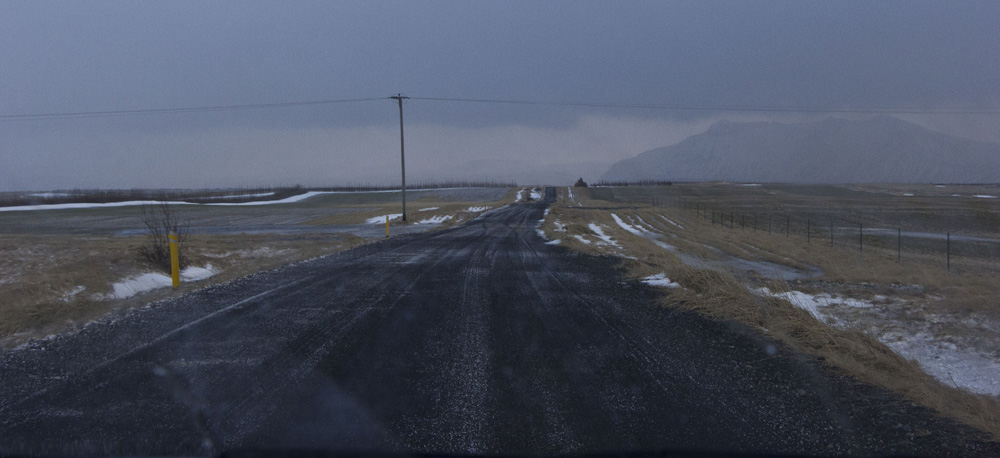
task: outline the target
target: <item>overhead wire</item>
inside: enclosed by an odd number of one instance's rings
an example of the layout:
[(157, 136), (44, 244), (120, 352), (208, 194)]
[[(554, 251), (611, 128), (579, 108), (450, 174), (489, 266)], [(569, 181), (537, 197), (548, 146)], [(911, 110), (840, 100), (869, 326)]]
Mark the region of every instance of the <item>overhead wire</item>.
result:
[(67, 118), (100, 117), (163, 114), (201, 112), (281, 108), (287, 107), (334, 104), (383, 100), (385, 97), (370, 97), (368, 98), (340, 99), (256, 104), (230, 105), (203, 106), (172, 108), (90, 111), (11, 115), (0, 115), (0, 120), (65, 119)]
[(409, 97), (413, 100), (441, 101), (454, 102), (560, 106), (592, 107), (605, 108), (628, 108), (670, 110), (690, 110), (713, 111), (777, 112), (820, 113), (845, 113), (938, 114), (1000, 114), (1000, 108), (956, 107), (933, 107), (929, 108), (913, 107), (773, 107), (727, 106), (675, 105), (618, 103), (584, 102), (539, 101), (492, 99), (426, 97)]
[[(747, 112), (761, 112), (867, 114), (959, 114), (980, 115), (1000, 114), (1000, 108), (985, 107), (825, 107), (735, 106), (651, 104), (589, 102), (500, 99), (440, 97), (425, 97), (413, 96), (408, 99), (437, 102), (476, 103), (545, 106), (639, 109), (686, 111)], [(201, 106), (170, 108), (41, 113), (37, 114), (16, 114), (0, 115), (0, 121), (34, 120), (88, 118), (225, 111), (264, 109), (323, 105), (384, 100), (389, 97), (367, 97), (359, 98), (254, 104)]]

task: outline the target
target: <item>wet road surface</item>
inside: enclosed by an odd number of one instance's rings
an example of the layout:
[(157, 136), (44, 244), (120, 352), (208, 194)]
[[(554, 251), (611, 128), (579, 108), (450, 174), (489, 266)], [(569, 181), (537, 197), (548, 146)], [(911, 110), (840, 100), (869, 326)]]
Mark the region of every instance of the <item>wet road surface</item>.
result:
[(998, 456), (998, 444), (977, 441), (971, 430), (941, 419), (886, 392), (833, 373), (809, 357), (794, 354), (742, 327), (656, 306), (657, 291), (626, 278), (615, 267), (617, 260), (576, 254), (561, 247), (545, 245), (534, 230), (546, 204), (514, 204), (488, 213), (467, 224), (438, 232), (396, 238), (213, 287), (116, 316), (71, 335), (36, 342), (0, 355), (0, 453), (207, 455), (239, 448), (274, 447), (493, 454), (518, 454), (650, 450), (707, 450), (825, 454), (906, 454)]

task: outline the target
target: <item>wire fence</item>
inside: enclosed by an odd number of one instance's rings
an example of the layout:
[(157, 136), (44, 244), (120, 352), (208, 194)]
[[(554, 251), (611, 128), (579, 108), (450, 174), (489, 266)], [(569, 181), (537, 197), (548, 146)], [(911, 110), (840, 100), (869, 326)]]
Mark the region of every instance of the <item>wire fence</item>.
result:
[[(649, 197), (643, 202), (657, 207), (680, 209), (687, 211), (711, 224), (735, 231), (746, 231), (762, 237), (782, 237), (802, 246), (825, 245), (830, 247), (854, 250), (861, 254), (870, 253), (894, 257), (896, 262), (929, 258), (949, 272), (960, 266), (955, 263), (984, 262), (1000, 266), (1000, 225), (995, 226), (993, 231), (983, 230), (981, 224), (973, 231), (941, 231), (929, 230), (921, 224), (885, 224), (885, 218), (869, 217), (862, 211), (849, 212), (842, 209), (793, 208), (778, 206), (739, 205), (732, 202), (721, 203), (702, 199)], [(955, 218), (959, 223), (963, 218)]]

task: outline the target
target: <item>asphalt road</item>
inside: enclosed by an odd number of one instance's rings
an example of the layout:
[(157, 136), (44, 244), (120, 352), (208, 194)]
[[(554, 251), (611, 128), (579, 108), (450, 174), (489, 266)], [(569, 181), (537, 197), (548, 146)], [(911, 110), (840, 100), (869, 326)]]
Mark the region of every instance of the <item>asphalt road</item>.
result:
[(404, 236), (210, 288), (113, 317), (73, 335), (53, 338), (0, 354), (0, 453), (202, 455), (240, 448), (278, 447), (497, 454), (655, 450), (699, 450), (825, 454), (918, 454), (1000, 457), (998, 444), (976, 441), (974, 433), (882, 390), (837, 375), (813, 359), (791, 353), (745, 329), (654, 305), (658, 291), (625, 278), (613, 259), (579, 255), (561, 247), (545, 245), (534, 230), (546, 204), (516, 204), (492, 211), (465, 225), (428, 234)]

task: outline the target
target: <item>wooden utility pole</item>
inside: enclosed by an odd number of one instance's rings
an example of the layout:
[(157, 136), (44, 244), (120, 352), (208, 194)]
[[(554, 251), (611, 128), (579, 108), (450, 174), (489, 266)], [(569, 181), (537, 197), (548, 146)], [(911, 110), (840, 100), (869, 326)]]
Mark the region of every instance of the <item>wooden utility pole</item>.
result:
[(408, 99), (409, 98), (398, 93), (394, 96), (389, 97), (390, 99), (394, 99), (398, 102), (400, 125), (400, 140), (401, 162), (401, 167), (402, 177), (401, 181), (402, 201), (402, 221), (407, 221), (406, 208), (406, 192), (405, 169), (404, 139), (403, 130), (403, 109), (402, 104), (404, 99)]

